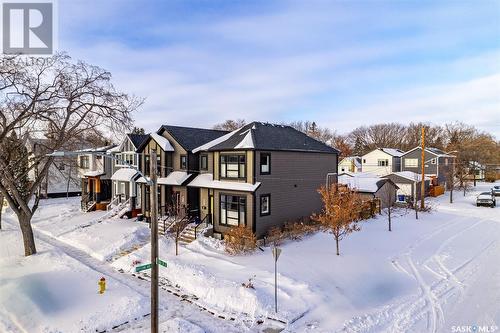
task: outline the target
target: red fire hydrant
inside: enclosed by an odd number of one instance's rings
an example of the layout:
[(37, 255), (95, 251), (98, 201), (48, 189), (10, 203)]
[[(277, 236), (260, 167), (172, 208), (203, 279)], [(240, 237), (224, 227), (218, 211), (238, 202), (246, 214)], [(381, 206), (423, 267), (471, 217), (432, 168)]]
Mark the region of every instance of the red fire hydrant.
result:
[(99, 294), (103, 294), (106, 288), (106, 281), (104, 277), (101, 277), (101, 278), (98, 283), (99, 287)]

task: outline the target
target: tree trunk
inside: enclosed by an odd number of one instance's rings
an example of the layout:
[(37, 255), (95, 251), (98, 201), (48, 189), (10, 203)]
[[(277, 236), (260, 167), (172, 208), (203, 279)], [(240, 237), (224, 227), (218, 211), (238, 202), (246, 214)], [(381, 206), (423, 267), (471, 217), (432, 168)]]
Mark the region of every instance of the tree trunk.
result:
[(453, 184), (450, 189), (450, 203), (453, 203)]
[(176, 257), (178, 254), (178, 238), (177, 236), (175, 241), (176, 249)]
[(37, 253), (32, 229), (31, 222), (32, 215), (28, 215), (22, 212), (18, 217), (21, 230), (22, 233), (25, 252), (25, 256), (29, 256)]
[(2, 193), (0, 193), (0, 231), (2, 228), (2, 216), (4, 200), (4, 197)]
[(414, 206), (416, 220), (418, 220), (419, 216), (418, 218), (418, 209), (417, 202), (415, 199)]
[(336, 242), (336, 254), (339, 255), (340, 255), (339, 246), (339, 239), (337, 238), (335, 238)]
[(391, 220), (391, 209), (389, 206), (388, 211), (388, 228), (389, 226), (388, 230), (391, 231), (392, 231)]

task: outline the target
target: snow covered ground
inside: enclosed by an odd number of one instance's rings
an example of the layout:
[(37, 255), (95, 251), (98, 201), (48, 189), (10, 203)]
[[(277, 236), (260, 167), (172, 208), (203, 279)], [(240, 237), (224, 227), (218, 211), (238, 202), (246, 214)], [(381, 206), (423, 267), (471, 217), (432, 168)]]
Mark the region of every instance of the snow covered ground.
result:
[[(161, 328), (166, 332), (259, 332), (271, 326), (282, 327), (288, 332), (448, 332), (475, 327), (494, 329), (500, 324), (500, 208), (475, 207), (475, 196), (492, 185), (479, 183), (475, 191), (465, 196), (455, 192), (455, 203), (449, 204), (449, 194), (430, 200), (433, 210), (416, 220), (412, 212), (394, 219), (392, 232), (387, 232), (387, 221), (385, 215), (363, 222), (361, 231), (351, 235), (341, 242), (341, 256), (335, 256), (335, 242), (330, 234), (318, 233), (297, 242), (285, 243), (278, 264), (278, 313), (274, 314), (274, 266), (270, 248), (245, 256), (227, 256), (219, 242), (213, 239), (201, 239), (181, 248), (179, 256), (174, 256), (174, 242), (161, 238), (160, 257), (169, 263), (167, 268), (161, 268), (162, 294)], [(24, 259), (13, 215), (6, 212), (7, 230), (0, 231), (0, 331), (72, 331), (109, 328), (129, 320), (129, 324), (119, 327), (121, 331), (142, 332), (148, 329), (148, 297), (147, 270), (143, 276), (147, 281), (137, 279), (134, 269), (138, 262), (149, 263), (148, 228), (143, 224), (128, 220), (108, 219), (100, 223), (88, 223), (98, 219), (101, 213), (83, 214), (78, 211), (78, 203), (61, 199), (45, 200), (34, 219), (39, 255)], [(104, 295), (97, 295), (97, 280), (102, 274), (109, 278), (110, 291)], [(254, 289), (242, 287), (249, 278), (253, 279)], [(286, 326), (267, 317), (286, 321)], [(181, 302), (182, 297), (192, 302)]]

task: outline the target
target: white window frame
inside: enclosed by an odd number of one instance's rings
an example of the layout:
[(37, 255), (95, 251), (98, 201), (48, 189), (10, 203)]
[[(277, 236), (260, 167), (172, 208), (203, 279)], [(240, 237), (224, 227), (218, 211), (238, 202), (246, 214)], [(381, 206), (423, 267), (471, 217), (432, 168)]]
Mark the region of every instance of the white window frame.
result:
[[(404, 167), (418, 167), (419, 163), (419, 162), (418, 158), (405, 158), (404, 161)], [(413, 163), (410, 163), (411, 162)]]

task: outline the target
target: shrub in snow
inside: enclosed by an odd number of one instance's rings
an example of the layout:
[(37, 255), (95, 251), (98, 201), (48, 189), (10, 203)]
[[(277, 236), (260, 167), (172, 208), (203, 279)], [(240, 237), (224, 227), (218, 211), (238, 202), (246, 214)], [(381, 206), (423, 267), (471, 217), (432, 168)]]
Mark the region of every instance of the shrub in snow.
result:
[(257, 276), (255, 275), (251, 278), (249, 278), (247, 283), (242, 283), (242, 286), (246, 288), (255, 289), (253, 282), (253, 279)]
[(226, 252), (234, 255), (239, 254), (253, 252), (257, 246), (257, 242), (256, 238), (251, 229), (243, 226), (238, 226), (230, 229), (228, 233), (224, 236), (225, 248)]

